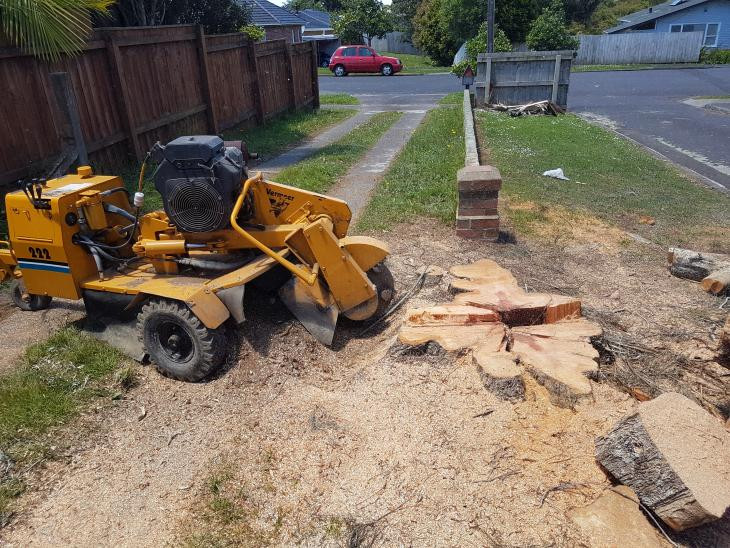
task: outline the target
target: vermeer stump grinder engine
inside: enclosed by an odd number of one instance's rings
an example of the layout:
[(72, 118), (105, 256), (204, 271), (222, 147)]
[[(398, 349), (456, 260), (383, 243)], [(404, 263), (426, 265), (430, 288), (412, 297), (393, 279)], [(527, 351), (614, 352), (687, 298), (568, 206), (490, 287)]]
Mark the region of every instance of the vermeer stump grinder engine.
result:
[(388, 306), (393, 294), (393, 278), (383, 262), (389, 253), (386, 243), (367, 237), (346, 235), (352, 215), (346, 202), (263, 179), (260, 174), (249, 178), (246, 166), (249, 156), (243, 143), (226, 143), (217, 136), (183, 136), (162, 147), (158, 142), (147, 156), (159, 163), (153, 178), (165, 209), (142, 215), (144, 164), (140, 172), (138, 192), (130, 197), (119, 176), (94, 175), (88, 166), (79, 167), (76, 173), (46, 181), (32, 180), (5, 197), (10, 239), (0, 250), (0, 279), (11, 279), (14, 304), (27, 311), (48, 308), (52, 298), (83, 299), (89, 316), (104, 306), (119, 316), (136, 314), (136, 331), (143, 351), (162, 373), (180, 380), (197, 381), (206, 377), (223, 362), (229, 347), (224, 324), (244, 321), (244, 291), (247, 284), (278, 280), (280, 299), (320, 342), (331, 345), (339, 314), (358, 322), (377, 316)]

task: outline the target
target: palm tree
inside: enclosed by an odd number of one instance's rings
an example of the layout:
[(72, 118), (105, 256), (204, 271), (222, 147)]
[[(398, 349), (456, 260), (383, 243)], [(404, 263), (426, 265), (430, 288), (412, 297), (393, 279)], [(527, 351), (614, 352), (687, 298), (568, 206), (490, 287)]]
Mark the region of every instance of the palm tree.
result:
[(105, 13), (114, 0), (0, 0), (0, 40), (4, 39), (30, 53), (44, 60), (57, 60), (62, 53), (73, 54), (81, 51), (91, 31), (91, 13)]

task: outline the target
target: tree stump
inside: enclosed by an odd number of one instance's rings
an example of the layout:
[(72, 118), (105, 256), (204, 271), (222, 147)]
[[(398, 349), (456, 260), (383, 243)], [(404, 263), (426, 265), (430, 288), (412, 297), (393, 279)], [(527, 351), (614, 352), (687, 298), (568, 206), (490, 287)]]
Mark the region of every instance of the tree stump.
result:
[(581, 302), (570, 297), (540, 293), (528, 293), (520, 287), (512, 274), (492, 260), (484, 259), (471, 264), (454, 266), (450, 271), (456, 278), (450, 286), (457, 294), (452, 303), (408, 310), (398, 341), (406, 347), (421, 347), (428, 343), (436, 343), (447, 351), (473, 350), (473, 360), (486, 387), (502, 398), (513, 401), (524, 397), (523, 374), (527, 371), (548, 389), (553, 403), (569, 408), (592, 392), (588, 377), (598, 370), (598, 353), (591, 344), (591, 338), (602, 334), (599, 326), (580, 317)]
[(689, 399), (677, 393), (666, 393), (652, 400), (641, 404), (638, 410), (621, 420), (609, 433), (596, 439), (596, 459), (615, 478), (635, 491), (643, 504), (649, 508), (674, 530), (679, 531), (719, 519), (730, 507), (730, 435), (719, 421)]

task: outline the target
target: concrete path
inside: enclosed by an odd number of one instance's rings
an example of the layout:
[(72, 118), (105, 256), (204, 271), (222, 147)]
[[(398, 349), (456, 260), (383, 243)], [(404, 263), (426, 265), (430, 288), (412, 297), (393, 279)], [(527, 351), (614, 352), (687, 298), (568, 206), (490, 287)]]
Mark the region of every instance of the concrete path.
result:
[(252, 167), (251, 172), (261, 171), (266, 175), (275, 173), (289, 166), (301, 161), (315, 153), (324, 147), (340, 139), (354, 129), (367, 121), (375, 113), (371, 111), (361, 111), (345, 121), (332, 127), (308, 141), (277, 156), (262, 163)]
[(426, 114), (427, 110), (405, 111), (400, 120), (393, 125), (366, 154), (359, 163), (353, 166), (328, 194), (347, 201), (352, 212), (352, 224), (356, 223), (360, 215), (369, 201), (372, 193), (381, 177), (409, 139)]

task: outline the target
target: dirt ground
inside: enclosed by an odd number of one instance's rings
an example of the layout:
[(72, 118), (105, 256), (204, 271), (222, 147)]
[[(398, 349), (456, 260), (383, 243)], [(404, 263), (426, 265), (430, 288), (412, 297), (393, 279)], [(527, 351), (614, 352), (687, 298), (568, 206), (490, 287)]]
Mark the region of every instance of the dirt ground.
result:
[[(715, 333), (728, 311), (717, 309), (721, 301), (702, 292), (695, 284), (669, 276), (665, 266), (665, 253), (594, 221), (570, 219), (561, 230), (509, 244), (478, 244), (457, 239), (450, 228), (424, 220), (379, 235), (393, 246), (390, 266), (401, 294), (414, 284), (422, 268), (431, 264), (446, 268), (489, 256), (511, 270), (527, 289), (563, 293), (582, 298), (585, 315), (603, 325), (607, 336), (600, 382), (593, 382), (594, 398), (571, 410), (551, 406), (545, 388), (528, 381), (526, 401), (514, 404), (501, 401), (485, 389), (469, 355), (391, 357), (390, 353), (405, 307), (385, 326), (359, 338), (360, 326), (341, 325), (332, 349), (321, 346), (270, 297), (250, 295), (248, 314), (229, 368), (210, 382), (198, 384), (175, 383), (144, 367), (142, 383), (123, 400), (90, 411), (72, 433), (63, 456), (40, 471), (15, 523), (0, 532), (0, 545), (153, 546), (186, 544), (204, 546), (272, 544), (276, 545), (593, 546), (566, 517), (567, 510), (590, 503), (612, 484), (594, 461), (593, 440), (639, 403), (627, 393), (637, 389), (652, 395), (668, 390), (682, 391), (719, 416), (728, 418), (730, 371), (714, 361)], [(728, 545), (730, 524), (725, 520), (674, 539), (686, 545)], [(409, 307), (448, 301), (448, 275), (439, 284), (425, 287), (410, 300)]]

